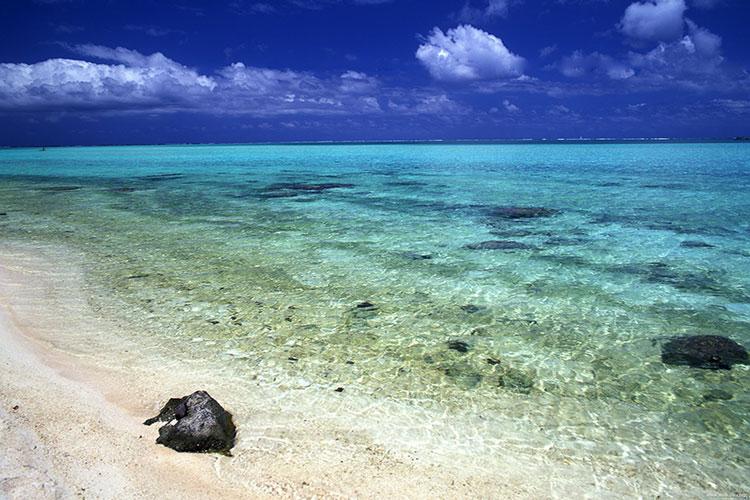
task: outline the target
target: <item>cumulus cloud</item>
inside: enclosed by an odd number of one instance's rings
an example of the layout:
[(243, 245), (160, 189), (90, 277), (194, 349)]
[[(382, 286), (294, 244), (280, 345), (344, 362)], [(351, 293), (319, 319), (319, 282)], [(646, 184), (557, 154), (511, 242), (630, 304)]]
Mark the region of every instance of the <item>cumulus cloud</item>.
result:
[(75, 59), (51, 59), (33, 64), (0, 63), (0, 109), (6, 111), (111, 111), (116, 110), (162, 112), (193, 110), (216, 113), (244, 113), (258, 115), (298, 113), (324, 114), (347, 113), (371, 113), (381, 111), (377, 98), (372, 94), (378, 89), (379, 81), (363, 73), (348, 71), (338, 76), (323, 78), (304, 72), (253, 67), (238, 63), (223, 68), (213, 75), (204, 75), (159, 53), (148, 55), (124, 48), (112, 48), (95, 45), (81, 45), (69, 48), (80, 55), (107, 63)]
[(71, 59), (51, 59), (35, 64), (0, 64), (0, 106), (5, 109), (123, 109), (162, 109), (190, 107), (201, 98), (211, 94), (218, 85), (214, 79), (199, 74), (194, 70), (170, 60), (160, 53), (148, 56), (121, 48), (113, 49), (91, 45), (76, 48), (80, 52), (97, 58), (118, 62), (122, 64), (101, 64)]
[(434, 79), (446, 81), (461, 81), (499, 79), (518, 77), (523, 75), (524, 59), (508, 50), (500, 38), (470, 25), (462, 25), (444, 32), (438, 28), (434, 28), (424, 44), (420, 45), (415, 56), (427, 69)]
[(684, 28), (684, 13), (687, 8), (684, 0), (647, 0), (643, 2), (635, 2), (627, 7), (619, 25), (620, 30), (629, 37), (636, 40), (649, 41), (672, 41), (682, 36)]
[(578, 50), (563, 58), (555, 65), (563, 75), (572, 78), (587, 76), (597, 76), (606, 80), (623, 80), (623, 89), (638, 90), (652, 90), (664, 88), (682, 88), (696, 90), (726, 90), (748, 88), (748, 76), (725, 66), (721, 48), (722, 38), (707, 29), (698, 26), (691, 20), (684, 17), (686, 5), (684, 0), (648, 0), (629, 4), (620, 24), (621, 31), (630, 38), (644, 43), (648, 41), (656, 42), (652, 49), (643, 51), (632, 50), (623, 56), (615, 57), (597, 52), (586, 54)]
[(742, 84), (741, 80), (734, 79), (722, 69), (723, 57), (721, 51), (721, 38), (708, 30), (698, 26), (690, 20), (685, 20), (689, 32), (677, 40), (670, 42), (661, 42), (654, 48), (645, 52), (630, 51), (626, 56), (620, 59), (596, 52), (588, 54), (577, 51), (564, 58), (557, 65), (562, 74), (571, 78), (595, 75), (612, 80), (622, 80), (632, 87), (651, 89), (677, 87), (697, 89), (722, 88), (734, 81), (734, 85)]
[(673, 81), (687, 82), (696, 76), (707, 76), (715, 74), (723, 60), (721, 53), (721, 38), (717, 35), (688, 21), (689, 33), (677, 41), (669, 43), (661, 43), (654, 49), (644, 54), (631, 52), (629, 56), (630, 64), (640, 72), (641, 77), (647, 77), (652, 81), (660, 81), (666, 83)]
[(301, 71), (256, 67), (239, 62), (223, 67), (208, 76), (158, 53), (147, 55), (124, 48), (113, 48), (96, 45), (80, 45), (67, 48), (85, 59), (52, 59), (32, 64), (0, 63), (0, 113), (54, 113), (59, 111), (84, 113), (139, 112), (157, 113), (186, 112), (244, 115), (258, 117), (283, 116), (379, 116), (384, 113), (412, 115), (432, 114), (459, 115), (466, 112), (465, 108), (445, 94), (431, 89), (386, 87), (375, 77), (362, 72), (349, 70), (336, 75), (322, 75)]

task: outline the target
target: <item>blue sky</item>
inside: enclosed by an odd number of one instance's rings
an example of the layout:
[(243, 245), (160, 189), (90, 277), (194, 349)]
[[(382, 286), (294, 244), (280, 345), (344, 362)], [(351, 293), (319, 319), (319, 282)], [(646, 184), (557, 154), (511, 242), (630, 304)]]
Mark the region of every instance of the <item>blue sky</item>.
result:
[(725, 137), (750, 134), (750, 54), (746, 44), (750, 5), (746, 0), (328, 0), (238, 0), (227, 2), (132, 0), (6, 0), (0, 8), (0, 145), (427, 139), (505, 139), (575, 137)]

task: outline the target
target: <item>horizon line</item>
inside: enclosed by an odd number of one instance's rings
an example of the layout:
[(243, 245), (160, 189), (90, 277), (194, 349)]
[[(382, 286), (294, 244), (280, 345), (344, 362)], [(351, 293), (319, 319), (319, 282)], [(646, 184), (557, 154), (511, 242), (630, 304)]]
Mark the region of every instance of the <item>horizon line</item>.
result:
[(588, 143), (637, 142), (654, 143), (677, 142), (688, 143), (711, 142), (717, 143), (732, 142), (750, 142), (750, 136), (739, 135), (727, 137), (584, 137), (568, 138), (564, 137), (552, 138), (486, 139), (388, 139), (366, 140), (315, 140), (281, 141), (235, 142), (190, 142), (172, 143), (168, 142), (138, 143), (65, 144), (4, 145), (0, 145), (0, 149), (62, 148), (71, 147), (162, 146), (263, 146), (304, 145), (369, 145), (392, 144), (515, 144), (538, 143)]

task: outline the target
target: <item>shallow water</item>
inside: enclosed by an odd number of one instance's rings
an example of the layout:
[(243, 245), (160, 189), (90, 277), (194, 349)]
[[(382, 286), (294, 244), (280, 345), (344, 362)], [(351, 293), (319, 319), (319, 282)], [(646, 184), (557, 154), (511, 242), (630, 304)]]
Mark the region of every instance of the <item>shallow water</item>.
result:
[[(124, 317), (139, 331), (181, 343), (182, 354), (220, 361), (239, 379), (253, 372), (268, 385), (333, 388), (471, 417), (516, 431), (519, 445), (535, 449), (553, 446), (560, 457), (649, 469), (654, 478), (697, 482), (726, 491), (746, 492), (750, 457), (750, 369), (714, 372), (662, 365), (659, 346), (674, 334), (717, 333), (750, 344), (750, 144), (664, 144), (199, 146), (122, 147), (0, 150), (0, 233), (4, 238), (60, 243), (82, 250), (91, 262), (89, 278), (99, 293), (98, 306)], [(486, 454), (496, 438), (489, 424), (479, 428), (462, 420), (455, 433)], [(506, 207), (550, 208), (523, 214)], [(466, 248), (489, 240), (496, 249)]]

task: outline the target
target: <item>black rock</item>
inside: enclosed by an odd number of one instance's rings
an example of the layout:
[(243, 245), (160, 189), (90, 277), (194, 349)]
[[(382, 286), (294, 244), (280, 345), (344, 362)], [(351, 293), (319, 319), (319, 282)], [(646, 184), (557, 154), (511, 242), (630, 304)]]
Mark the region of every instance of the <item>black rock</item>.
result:
[(143, 422), (144, 424), (149, 426), (159, 421), (166, 422), (173, 421), (176, 417), (176, 409), (178, 405), (182, 402), (183, 398), (171, 398), (164, 406), (161, 410), (157, 416), (148, 419)]
[(465, 245), (463, 248), (473, 250), (524, 250), (533, 249), (532, 246), (519, 242), (508, 240), (491, 240), (482, 242)]
[(712, 248), (715, 246), (708, 243), (702, 241), (690, 240), (685, 240), (680, 243), (680, 246), (686, 248)]
[(160, 428), (156, 442), (181, 452), (228, 452), (234, 445), (236, 430), (231, 414), (227, 411), (205, 391), (197, 391), (187, 397), (170, 399), (158, 415), (145, 421), (144, 425), (150, 425), (158, 421), (170, 422)]
[(697, 368), (710, 369), (731, 369), (733, 364), (748, 364), (748, 353), (743, 346), (728, 338), (714, 335), (701, 335), (697, 336), (689, 336), (677, 337), (664, 344), (662, 348), (661, 358), (663, 363), (674, 365), (685, 365)]
[(449, 349), (457, 351), (461, 353), (465, 353), (469, 351), (469, 346), (466, 342), (457, 340), (453, 340), (446, 342)]
[(504, 206), (506, 207), (497, 207), (493, 208), (488, 211), (488, 216), (495, 218), (512, 220), (538, 218), (550, 217), (559, 213), (558, 210), (542, 207)]

